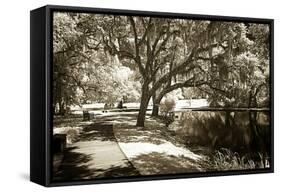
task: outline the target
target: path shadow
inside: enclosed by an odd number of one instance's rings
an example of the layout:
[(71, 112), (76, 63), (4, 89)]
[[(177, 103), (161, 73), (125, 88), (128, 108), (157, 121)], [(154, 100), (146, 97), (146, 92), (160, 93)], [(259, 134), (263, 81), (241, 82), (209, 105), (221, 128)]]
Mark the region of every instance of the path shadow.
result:
[(89, 168), (85, 164), (91, 160), (91, 159), (90, 155), (86, 155), (81, 153), (74, 152), (72, 151), (78, 147), (71, 147), (66, 150), (65, 149), (63, 162), (59, 169), (55, 174), (54, 172), (53, 179), (54, 181), (59, 180), (59, 181), (64, 180), (62, 181), (77, 180), (88, 177), (93, 173), (91, 173)]
[[(94, 143), (108, 145), (108, 141), (112, 143), (109, 145), (118, 145), (115, 137), (113, 131), (113, 125), (106, 122), (97, 122), (90, 125), (85, 126), (76, 141), (76, 143), (73, 143), (72, 147), (67, 148), (64, 152), (64, 157), (62, 163), (58, 169), (58, 171), (54, 172), (53, 181), (71, 181), (88, 179), (107, 178), (134, 176), (139, 175), (139, 173), (125, 158), (125, 162), (120, 166), (120, 162), (112, 163), (114, 164), (103, 169), (98, 165), (94, 164), (97, 162), (94, 160), (99, 158), (95, 155), (95, 148), (90, 148), (91, 144), (89, 143)], [(103, 153), (107, 153), (106, 149)], [(103, 148), (98, 148), (98, 150), (101, 149)], [(84, 144), (87, 143), (87, 146)]]
[(113, 126), (112, 124), (108, 124), (101, 122), (99, 123), (95, 123), (84, 127), (78, 139), (78, 141), (92, 141), (96, 140), (103, 141), (116, 141), (113, 131)]
[(89, 163), (93, 160), (91, 155), (86, 155), (82, 153), (79, 153), (72, 151), (78, 148), (77, 147), (73, 147), (67, 149), (64, 154), (64, 160), (61, 166), (57, 172), (53, 174), (53, 180), (54, 182), (59, 181), (73, 181), (89, 179), (108, 178), (124, 177), (131, 176), (136, 176), (140, 175), (138, 171), (132, 166), (130, 165), (126, 167), (118, 166), (110, 166), (112, 167), (106, 169), (94, 168), (90, 168)]
[(198, 167), (193, 164), (193, 160), (185, 157), (174, 156), (172, 155), (168, 155), (164, 153), (154, 152), (150, 152), (152, 153), (141, 154), (133, 158), (132, 161), (134, 162), (137, 167), (141, 167), (142, 173), (142, 174), (147, 175), (169, 174), (175, 174), (193, 172), (197, 172), (201, 170)]

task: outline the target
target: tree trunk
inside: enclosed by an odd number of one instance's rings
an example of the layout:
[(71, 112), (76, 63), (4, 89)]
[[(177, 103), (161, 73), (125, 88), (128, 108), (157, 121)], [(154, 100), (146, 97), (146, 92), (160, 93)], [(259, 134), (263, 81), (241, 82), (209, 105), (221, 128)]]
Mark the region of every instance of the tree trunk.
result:
[(154, 103), (156, 102), (153, 103), (152, 116), (157, 117), (159, 114), (159, 103)]
[(155, 117), (159, 115), (159, 109), (160, 103), (162, 99), (165, 94), (164, 95), (162, 91), (157, 97), (156, 96), (153, 103), (152, 116), (156, 116)]
[[(255, 151), (260, 150), (259, 133), (258, 135), (257, 124), (257, 112), (255, 111), (251, 112), (250, 110), (249, 113), (249, 125), (251, 132), (251, 137), (250, 146), (253, 151)], [(255, 94), (253, 94), (252, 89), (254, 88), (251, 88), (249, 98), (248, 108), (256, 107), (256, 101)]]
[(229, 130), (231, 137), (232, 140), (233, 138), (233, 132), (230, 121), (230, 111), (226, 111), (225, 114), (225, 129), (228, 130)]
[(65, 106), (64, 102), (60, 100), (59, 105), (59, 115), (65, 115)]
[(136, 126), (140, 127), (144, 127), (144, 124), (146, 112), (150, 97), (148, 92), (149, 90), (148, 84), (147, 83), (143, 83), (145, 84), (142, 87), (142, 92), (141, 99), (140, 108), (137, 119), (137, 123)]
[(157, 116), (159, 115), (159, 108), (162, 97), (159, 97), (159, 96), (155, 98), (153, 103), (152, 116), (156, 117)]

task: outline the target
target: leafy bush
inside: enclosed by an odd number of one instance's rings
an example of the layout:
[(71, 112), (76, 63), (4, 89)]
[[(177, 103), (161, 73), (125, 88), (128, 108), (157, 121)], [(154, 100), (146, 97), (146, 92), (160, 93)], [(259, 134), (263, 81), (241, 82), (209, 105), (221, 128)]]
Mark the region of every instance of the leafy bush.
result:
[(71, 144), (76, 141), (79, 135), (82, 130), (82, 127), (61, 127), (59, 128), (55, 128), (53, 131), (54, 134), (66, 134), (67, 144)]
[(79, 136), (79, 130), (75, 129), (69, 129), (69, 131), (68, 129), (66, 133), (67, 135), (67, 143), (71, 144), (76, 141), (78, 136)]
[(168, 113), (173, 111), (174, 108), (176, 104), (175, 100), (171, 98), (168, 98), (164, 100), (165, 101), (160, 104), (160, 108), (161, 112), (165, 115), (163, 116), (167, 116)]

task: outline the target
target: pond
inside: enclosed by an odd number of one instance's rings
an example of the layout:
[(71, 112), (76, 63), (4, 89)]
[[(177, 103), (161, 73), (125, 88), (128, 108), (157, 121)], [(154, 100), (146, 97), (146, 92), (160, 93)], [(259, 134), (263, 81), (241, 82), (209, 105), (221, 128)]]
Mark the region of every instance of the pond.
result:
[(175, 121), (169, 125), (169, 129), (173, 131), (177, 137), (184, 141), (186, 145), (191, 145), (196, 144), (202, 146), (206, 146), (213, 149), (227, 148), (240, 153), (261, 153), (270, 156), (270, 144), (271, 140), (270, 123), (270, 110), (218, 110), (220, 111), (212, 110), (205, 110), (203, 111), (185, 111), (175, 112)]

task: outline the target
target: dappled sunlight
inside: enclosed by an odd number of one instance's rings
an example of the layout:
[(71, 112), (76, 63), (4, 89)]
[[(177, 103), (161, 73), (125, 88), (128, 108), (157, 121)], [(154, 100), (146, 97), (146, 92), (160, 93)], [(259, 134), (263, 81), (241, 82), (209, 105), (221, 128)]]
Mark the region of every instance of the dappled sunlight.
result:
[[(54, 129), (54, 134), (67, 134), (67, 143), (71, 145), (69, 149), (65, 154), (64, 161), (59, 168), (56, 166), (54, 179), (74, 180), (80, 178), (87, 179), (107, 177), (116, 177), (142, 175), (150, 175), (173, 174), (196, 172), (201, 172), (218, 169), (212, 163), (209, 156), (212, 152), (205, 148), (199, 147), (198, 149), (190, 146), (184, 145), (183, 142), (190, 141), (185, 138), (181, 141), (179, 137), (171, 136), (171, 130), (175, 131), (172, 126), (181, 128), (176, 131), (177, 135), (184, 130), (181, 135), (192, 134), (193, 136), (204, 135), (200, 131), (212, 130), (207, 137), (202, 138), (206, 140), (212, 132), (218, 129), (227, 131), (221, 124), (225, 123), (225, 118), (219, 113), (186, 112), (182, 117), (182, 121), (176, 122), (167, 128), (162, 119), (153, 117), (146, 115), (145, 127), (136, 127), (137, 112), (107, 112), (100, 114), (96, 114), (91, 121), (82, 121), (82, 118), (74, 117), (80, 120), (74, 124), (67, 120)], [(236, 125), (243, 126), (238, 121)], [(76, 138), (69, 141), (71, 136)], [(182, 129), (183, 124), (186, 129)], [(214, 126), (208, 127), (209, 124)]]
[(176, 146), (171, 143), (166, 141), (167, 142), (157, 145), (158, 144), (137, 142), (133, 143), (123, 143), (119, 142), (119, 145), (129, 159), (130, 159), (142, 154), (147, 154), (151, 152), (155, 152), (162, 153), (168, 156), (170, 155), (178, 157), (182, 156), (193, 160), (199, 160), (202, 158), (201, 156), (196, 154), (185, 148), (179, 147)]
[(141, 175), (147, 175), (168, 174), (175, 174), (182, 173), (195, 172), (202, 171), (200, 167), (197, 165), (193, 163), (187, 158), (180, 156), (167, 155), (166, 153), (156, 152), (152, 152), (144, 154), (140, 154), (130, 159), (133, 164), (139, 170)]
[(128, 124), (122, 123), (124, 124), (116, 124), (113, 126), (115, 137), (117, 138), (118, 142), (129, 143), (139, 142), (144, 143), (152, 143), (158, 145), (166, 142), (166, 140), (161, 136), (160, 132), (154, 132), (140, 128), (135, 127), (134, 125)]
[(53, 133), (56, 134), (60, 134), (67, 133), (67, 131), (72, 130), (76, 130), (80, 132), (80, 130), (81, 132), (83, 128), (81, 127), (61, 127), (57, 128), (54, 128)]
[(83, 117), (81, 115), (77, 115), (71, 114), (72, 115), (62, 116), (55, 116), (53, 122), (53, 134), (68, 134), (66, 133), (70, 130), (76, 130), (78, 134), (79, 133), (83, 130), (84, 127), (93, 123), (93, 121), (83, 121)]
[[(272, 155), (271, 102), (270, 43), (271, 26), (264, 23), (213, 21), (201, 19), (153, 18), (137, 16), (79, 13), (58, 12), (53, 15), (53, 43), (52, 97), (50, 105), (53, 116), (51, 124), (53, 131), (52, 153), (56, 155), (52, 160), (56, 166), (54, 178), (65, 181), (109, 177), (122, 177), (139, 175), (172, 174), (214, 170), (231, 170), (235, 167), (243, 167), (252, 166), (251, 159), (263, 159), (255, 157), (261, 154), (269, 162)], [(241, 163), (244, 155), (249, 153), (249, 161)], [(228, 152), (214, 152), (221, 148), (227, 148)], [(238, 151), (242, 155), (237, 158)]]
[(66, 142), (67, 144), (71, 144), (76, 141), (83, 129), (82, 127), (61, 127), (59, 128), (55, 128), (53, 131), (53, 135), (60, 134), (65, 134), (66, 136)]
[(184, 147), (179, 144), (175, 145), (175, 144), (169, 141), (167, 137), (163, 135), (163, 127), (159, 130), (162, 125), (157, 122), (154, 118), (149, 118), (144, 128), (139, 128), (135, 126), (124, 123), (114, 124), (113, 129), (116, 138), (121, 149), (129, 160), (135, 166), (141, 175), (165, 174), (182, 173), (201, 171), (205, 171), (201, 166), (201, 161), (205, 160), (203, 156), (197, 154)]

